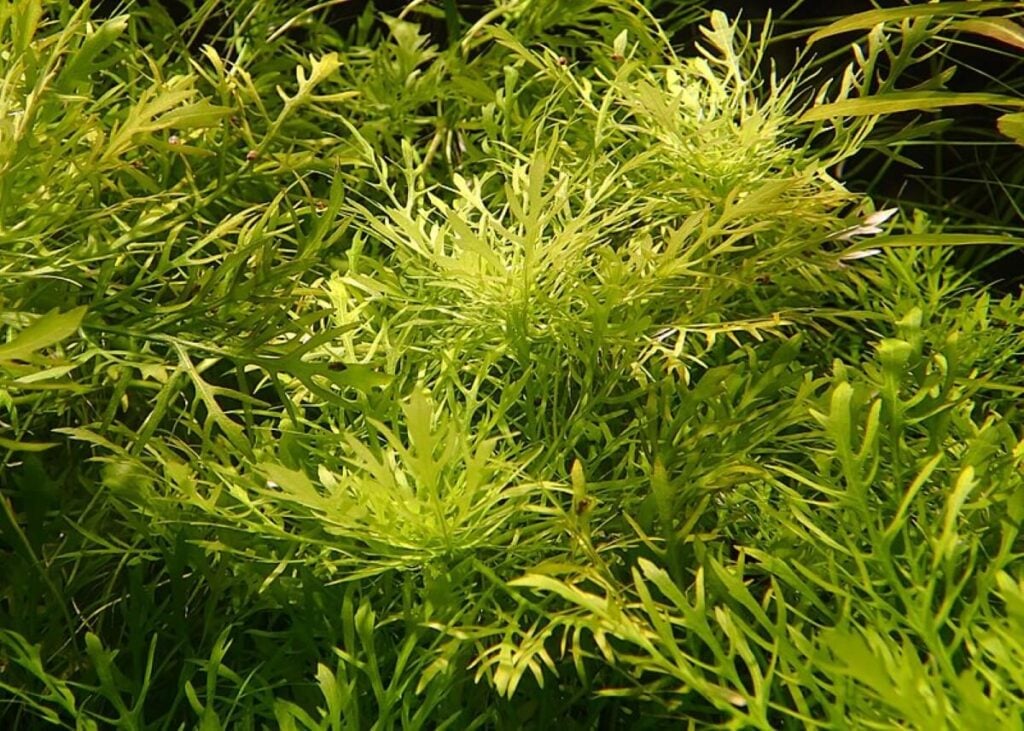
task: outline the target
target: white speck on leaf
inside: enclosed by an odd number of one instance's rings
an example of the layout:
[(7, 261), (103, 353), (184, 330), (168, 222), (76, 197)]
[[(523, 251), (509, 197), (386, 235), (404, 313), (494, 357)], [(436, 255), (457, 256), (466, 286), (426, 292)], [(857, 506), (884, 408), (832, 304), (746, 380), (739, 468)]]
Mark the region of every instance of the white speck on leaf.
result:
[(841, 254), (839, 258), (842, 261), (853, 261), (874, 256), (880, 254), (882, 250), (877, 248), (870, 249), (864, 249)]

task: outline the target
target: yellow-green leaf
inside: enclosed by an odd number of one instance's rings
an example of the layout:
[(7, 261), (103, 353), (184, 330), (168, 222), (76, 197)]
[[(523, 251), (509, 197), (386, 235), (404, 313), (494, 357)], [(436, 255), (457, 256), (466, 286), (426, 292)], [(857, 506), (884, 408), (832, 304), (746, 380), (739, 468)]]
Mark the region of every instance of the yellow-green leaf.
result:
[(308, 507), (317, 507), (323, 503), (323, 499), (310, 479), (301, 470), (292, 470), (282, 465), (273, 463), (264, 463), (259, 465), (259, 470), (280, 490), (280, 494)]
[(555, 579), (551, 577), (532, 574), (527, 574), (508, 582), (508, 586), (529, 588), (544, 592), (551, 592), (579, 606), (592, 612), (599, 617), (605, 617), (608, 613), (608, 601), (603, 597), (580, 590), (575, 586)]
[(965, 502), (978, 483), (974, 467), (968, 465), (959, 474), (952, 490), (947, 497), (941, 535), (935, 546), (933, 565), (937, 565), (942, 558), (951, 556), (955, 548), (957, 537), (956, 524), (962, 513)]
[(108, 20), (101, 25), (84, 40), (76, 52), (70, 55), (56, 82), (57, 87), (64, 90), (68, 90), (78, 83), (86, 80), (97, 68), (96, 59), (105, 50), (114, 43), (127, 27), (129, 15), (121, 15)]
[(938, 233), (932, 234), (915, 234), (879, 236), (871, 239), (871, 245), (877, 247), (941, 246), (988, 245), (1024, 246), (1024, 240), (1007, 236), (979, 234), (944, 234)]
[(838, 117), (852, 117), (893, 114), (910, 111), (931, 111), (951, 106), (980, 105), (1006, 106), (1024, 108), (1024, 98), (988, 93), (966, 93), (931, 91), (918, 91), (916, 92), (897, 92), (880, 95), (843, 100), (811, 107), (799, 118), (798, 122), (812, 122)]
[(24, 330), (11, 342), (0, 346), (0, 361), (8, 360), (23, 360), (42, 349), (55, 344), (73, 334), (78, 328), (86, 311), (86, 307), (82, 306), (61, 314), (54, 310), (38, 319)]
[(427, 392), (416, 388), (411, 395), (408, 403), (402, 406), (405, 417), (410, 444), (419, 456), (429, 460), (432, 456), (434, 445), (432, 426), (433, 407)]
[(15, 40), (15, 50), (17, 55), (23, 54), (29, 47), (35, 35), (43, 16), (43, 5), (41, 0), (29, 0), (29, 1), (9, 6), (8, 15), (13, 21), (10, 33)]
[(230, 107), (211, 104), (208, 100), (204, 99), (199, 102), (172, 110), (162, 115), (151, 123), (154, 128), (180, 130), (215, 126), (221, 120), (231, 115), (234, 110)]
[(1020, 145), (1024, 146), (1024, 111), (1017, 113), (1005, 114), (997, 119), (997, 127), (1002, 134), (1012, 139)]
[(299, 86), (297, 94), (289, 102), (294, 103), (300, 99), (305, 99), (312, 95), (315, 88), (339, 69), (341, 65), (341, 61), (337, 53), (331, 52), (318, 59), (310, 57), (311, 67), (308, 78), (305, 67), (301, 65), (296, 67), (296, 75)]
[(0, 437), (0, 448), (7, 449), (12, 451), (35, 452), (39, 452), (47, 450), (59, 445), (59, 443), (53, 442), (25, 442), (8, 439)]
[(33, 372), (17, 378), (13, 382), (20, 385), (28, 385), (56, 379), (64, 376), (74, 370), (75, 365), (62, 365)]
[(955, 22), (952, 27), (959, 30), (975, 34), (1024, 50), (1024, 27), (1007, 18), (976, 18)]
[(1004, 2), (945, 2), (941, 3), (930, 3), (904, 7), (873, 10), (846, 16), (817, 31), (808, 38), (807, 44), (811, 45), (823, 39), (849, 32), (870, 29), (887, 22), (898, 22), (904, 19), (929, 16), (940, 17), (947, 17), (962, 13), (975, 13), (988, 10), (1006, 9), (1012, 4)]

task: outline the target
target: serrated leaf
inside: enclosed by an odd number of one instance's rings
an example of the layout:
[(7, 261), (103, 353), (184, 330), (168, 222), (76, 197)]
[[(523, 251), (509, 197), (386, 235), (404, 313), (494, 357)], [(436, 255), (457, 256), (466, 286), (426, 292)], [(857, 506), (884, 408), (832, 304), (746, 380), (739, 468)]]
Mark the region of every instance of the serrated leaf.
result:
[(208, 412), (208, 419), (217, 424), (232, 445), (244, 454), (251, 455), (251, 446), (245, 436), (242, 426), (227, 416), (217, 401), (217, 394), (227, 391), (210, 384), (203, 379), (183, 347), (176, 345), (181, 365), (196, 388), (196, 396), (204, 402)]
[(685, 611), (691, 607), (683, 594), (667, 572), (650, 560), (643, 558), (638, 558), (638, 565), (643, 577), (655, 585), (663, 595), (667, 598), (679, 609)]
[(308, 78), (305, 67), (301, 65), (296, 66), (296, 76), (299, 88), (295, 97), (288, 99), (289, 103), (294, 103), (298, 100), (307, 98), (312, 95), (315, 88), (340, 68), (342, 62), (337, 53), (331, 52), (318, 59), (310, 57), (311, 67)]

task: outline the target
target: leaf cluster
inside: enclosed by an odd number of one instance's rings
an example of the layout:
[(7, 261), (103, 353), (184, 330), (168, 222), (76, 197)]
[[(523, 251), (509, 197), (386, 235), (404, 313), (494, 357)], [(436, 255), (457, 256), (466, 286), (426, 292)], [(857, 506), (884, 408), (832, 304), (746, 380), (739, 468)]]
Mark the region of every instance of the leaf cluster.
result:
[[(816, 82), (813, 63), (782, 76), (765, 67), (766, 43), (723, 15), (681, 5), (660, 20), (642, 2), (516, 0), (464, 16), (455, 2), (413, 3), (399, 18), (368, 11), (346, 29), (331, 27), (330, 4), (208, 0), (179, 28), (158, 5), (101, 18), (87, 4), (17, 0), (0, 8), (0, 320), (0, 563), (0, 718), (11, 727), (373, 729), (667, 727), (781, 728), (1020, 727), (1024, 618), (1019, 354), (1024, 343), (1019, 296), (995, 297), (950, 264), (953, 244), (1017, 245), (1012, 226), (969, 232), (909, 208), (895, 218), (843, 183), (843, 165), (936, 131), (924, 121), (890, 135), (890, 115), (967, 104), (1020, 106), (1021, 95), (962, 95), (943, 89), (945, 75), (913, 90), (898, 85), (907, 69), (943, 52), (949, 30), (1015, 39), (1019, 28), (1005, 3), (947, 3), (857, 16), (820, 29), (812, 44), (842, 32), (867, 32), (840, 79)], [(668, 30), (701, 21), (701, 43), (692, 56), (673, 48)], [(444, 44), (423, 31), (428, 18), (446, 20)], [(1014, 113), (1000, 125), (1013, 138)]]

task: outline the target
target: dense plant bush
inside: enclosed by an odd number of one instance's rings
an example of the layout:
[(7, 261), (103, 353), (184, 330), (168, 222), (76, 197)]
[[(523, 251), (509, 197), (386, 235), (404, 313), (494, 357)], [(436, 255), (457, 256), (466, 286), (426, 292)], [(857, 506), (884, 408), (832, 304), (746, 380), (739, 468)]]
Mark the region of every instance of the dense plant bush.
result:
[[(1023, 440), (1019, 415), (1024, 318), (1019, 294), (989, 291), (958, 247), (1020, 245), (1019, 172), (998, 166), (982, 187), (1004, 186), (1008, 201), (984, 221), (935, 197), (891, 207), (880, 178), (856, 188), (843, 172), (904, 162), (906, 145), (951, 145), (942, 113), (968, 104), (998, 111), (999, 155), (1020, 155), (1024, 85), (952, 91), (947, 62), (958, 43), (1024, 48), (1023, 10), (1014, 2), (920, 4), (866, 12), (809, 28), (795, 67), (780, 74), (766, 55), (775, 37), (695, 4), (522, 0), (467, 9), (452, 2), (412, 3), (398, 14), (367, 10), (339, 24), (337, 3), (207, 0), (176, 25), (161, 3), (115, 6), (17, 0), (0, 7), (0, 308), (6, 340), (0, 346), (0, 714), (4, 727), (376, 729), (505, 728), (1020, 728), (1024, 710)], [(699, 27), (696, 47), (675, 42)]]

